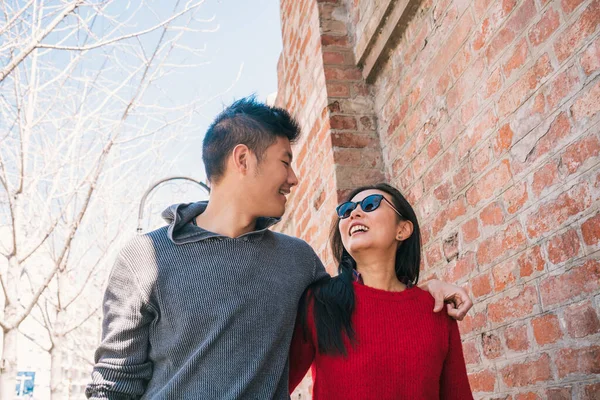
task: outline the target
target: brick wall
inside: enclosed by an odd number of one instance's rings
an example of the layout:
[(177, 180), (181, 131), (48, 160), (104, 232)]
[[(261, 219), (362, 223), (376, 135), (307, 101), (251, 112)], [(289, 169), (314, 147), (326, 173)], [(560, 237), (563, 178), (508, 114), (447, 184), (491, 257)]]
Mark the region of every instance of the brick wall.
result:
[[(436, 277), (462, 285), (471, 292), (476, 306), (460, 325), (468, 370), (476, 398), (523, 399), (600, 399), (600, 212), (600, 1), (562, 0), (465, 0), (381, 1), (387, 5), (383, 15), (361, 0), (288, 0), (281, 3), (284, 50), (280, 64), (279, 101), (301, 119), (306, 138), (296, 148), (301, 183), (294, 194), (284, 230), (308, 240), (329, 263), (325, 236), (337, 197), (352, 186), (385, 178), (405, 193), (417, 211), (423, 230), (423, 278)], [(318, 98), (307, 108), (300, 99)], [(379, 22), (371, 30), (367, 13)]]

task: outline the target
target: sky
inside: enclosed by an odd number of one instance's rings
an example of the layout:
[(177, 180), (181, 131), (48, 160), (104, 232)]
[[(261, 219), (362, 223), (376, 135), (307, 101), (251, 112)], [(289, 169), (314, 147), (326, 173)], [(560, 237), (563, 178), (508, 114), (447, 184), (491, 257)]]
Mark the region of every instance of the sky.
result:
[[(204, 133), (215, 116), (228, 104), (234, 100), (255, 93), (260, 100), (266, 100), (267, 96), (277, 91), (277, 63), (282, 47), (279, 8), (279, 0), (206, 0), (199, 13), (199, 17), (206, 18), (214, 17), (214, 22), (206, 24), (208, 28), (218, 26), (217, 31), (194, 36), (194, 40), (200, 37), (206, 47), (206, 59), (209, 63), (201, 67), (183, 70), (169, 81), (169, 96), (216, 98), (204, 107), (198, 120), (199, 125), (192, 138), (186, 138), (184, 143), (175, 143), (169, 151), (177, 155), (177, 161), (171, 169), (156, 177), (156, 180), (170, 176), (184, 176), (205, 182), (204, 167), (201, 160), (201, 147)], [(146, 203), (143, 226), (144, 230), (164, 225), (159, 213), (169, 204), (202, 200), (207, 198), (206, 194), (193, 184), (187, 184), (183, 181), (175, 181), (170, 185), (159, 186)]]
[(268, 95), (277, 91), (277, 62), (282, 48), (278, 0), (206, 0), (199, 14), (215, 17), (215, 23), (219, 25), (217, 32), (205, 34), (205, 39), (207, 59), (211, 62), (195, 70), (187, 70), (183, 78), (197, 84), (203, 95), (210, 97), (215, 96), (231, 86), (236, 79), (241, 67), (241, 74), (232, 89), (204, 107), (200, 121), (199, 137), (194, 139), (178, 164), (179, 170), (173, 172), (196, 178), (204, 178), (203, 166), (200, 161), (200, 153), (202, 134), (216, 115), (228, 104), (234, 100), (255, 93), (260, 100), (265, 100)]

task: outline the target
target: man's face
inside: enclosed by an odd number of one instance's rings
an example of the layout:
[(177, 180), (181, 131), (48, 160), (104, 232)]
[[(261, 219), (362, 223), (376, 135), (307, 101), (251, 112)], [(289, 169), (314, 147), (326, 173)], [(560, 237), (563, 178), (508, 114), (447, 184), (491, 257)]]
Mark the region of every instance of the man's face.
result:
[(274, 217), (281, 217), (284, 213), (287, 200), (286, 197), (290, 192), (292, 187), (298, 184), (298, 180), (294, 171), (291, 165), (292, 159), (292, 152), (290, 143), (287, 138), (277, 137), (276, 142), (267, 148), (259, 164), (253, 154), (252, 170), (248, 177), (246, 188), (248, 205), (252, 212), (255, 216)]

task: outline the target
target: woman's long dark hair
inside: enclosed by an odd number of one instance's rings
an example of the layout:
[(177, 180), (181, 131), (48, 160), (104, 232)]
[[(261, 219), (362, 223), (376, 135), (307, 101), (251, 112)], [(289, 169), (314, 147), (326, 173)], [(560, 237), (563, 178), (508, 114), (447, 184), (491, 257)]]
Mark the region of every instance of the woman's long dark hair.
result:
[[(356, 268), (356, 262), (344, 248), (338, 226), (339, 220), (336, 215), (331, 227), (330, 243), (333, 254), (338, 266), (338, 275), (333, 278), (323, 279), (311, 285), (300, 302), (299, 313), (300, 319), (305, 327), (304, 331), (307, 335), (306, 323), (308, 303), (314, 304), (314, 323), (316, 328), (319, 352), (325, 354), (335, 354), (348, 355), (343, 340), (344, 334), (354, 343), (355, 335), (351, 320), (355, 305), (353, 281), (353, 272)], [(366, 190), (375, 189), (389, 194), (394, 205), (404, 218), (413, 224), (413, 234), (400, 244), (396, 252), (395, 269), (398, 279), (405, 284), (417, 284), (419, 275), (421, 254), (421, 239), (418, 221), (412, 206), (398, 190), (387, 184), (379, 184), (360, 187), (354, 190), (347, 196), (346, 201), (351, 200), (357, 194)]]

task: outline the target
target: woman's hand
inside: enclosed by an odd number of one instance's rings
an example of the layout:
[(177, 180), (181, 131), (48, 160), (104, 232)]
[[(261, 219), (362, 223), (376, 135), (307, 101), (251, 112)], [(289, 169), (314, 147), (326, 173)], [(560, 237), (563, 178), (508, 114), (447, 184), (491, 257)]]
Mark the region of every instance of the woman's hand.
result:
[(420, 288), (429, 292), (435, 298), (434, 312), (440, 312), (443, 308), (444, 304), (446, 304), (448, 315), (457, 320), (462, 321), (473, 304), (467, 292), (462, 288), (453, 284), (446, 283), (436, 279), (433, 279), (419, 285)]

